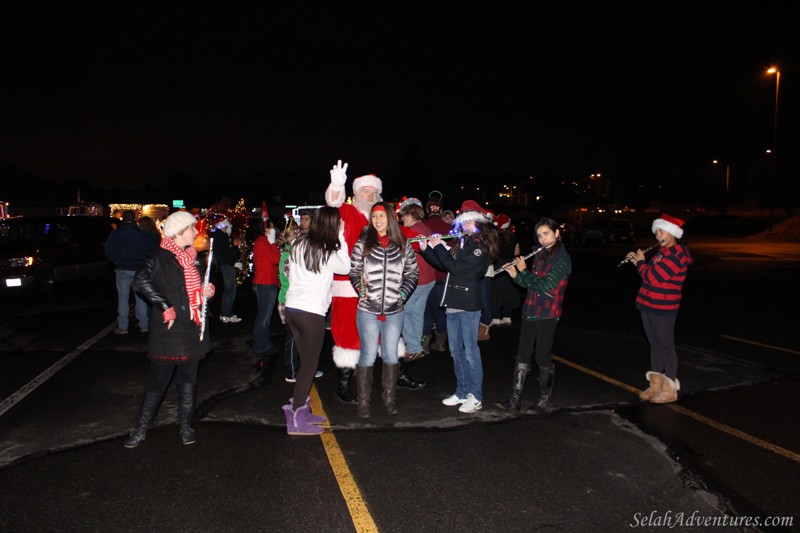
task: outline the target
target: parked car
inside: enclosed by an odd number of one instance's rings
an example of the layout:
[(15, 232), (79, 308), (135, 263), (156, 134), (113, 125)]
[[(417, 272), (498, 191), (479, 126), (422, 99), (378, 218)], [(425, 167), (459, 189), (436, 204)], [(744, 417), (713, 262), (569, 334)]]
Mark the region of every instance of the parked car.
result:
[(113, 267), (104, 255), (104, 242), (120, 221), (116, 218), (96, 216), (38, 216), (11, 218), (0, 221), (0, 285), (7, 288), (21, 288), (34, 287), (45, 293), (51, 293), (57, 283), (70, 280), (82, 280), (100, 277), (112, 271)]
[(621, 244), (631, 247), (635, 241), (635, 236), (632, 224), (628, 219), (607, 219), (605, 220), (595, 220), (588, 223), (581, 229), (580, 236), (580, 242), (583, 244), (592, 244), (606, 246), (617, 244)]

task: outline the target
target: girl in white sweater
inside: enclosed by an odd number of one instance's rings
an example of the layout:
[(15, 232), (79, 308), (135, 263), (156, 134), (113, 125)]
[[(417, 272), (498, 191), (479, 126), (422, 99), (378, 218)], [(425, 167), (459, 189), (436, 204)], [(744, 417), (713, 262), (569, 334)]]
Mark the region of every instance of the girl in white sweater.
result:
[(317, 425), (326, 422), (325, 417), (311, 414), (308, 396), (318, 364), (326, 329), (326, 314), (331, 301), (331, 287), (334, 274), (346, 275), (350, 269), (350, 260), (344, 234), (344, 224), (336, 208), (325, 206), (315, 212), (308, 232), (300, 235), (292, 245), (289, 260), (289, 288), (286, 295), (286, 320), (295, 340), (300, 357), (300, 369), (296, 377), (293, 400), (283, 407), (287, 422), (287, 432), (291, 435), (314, 435), (322, 433), (323, 429)]

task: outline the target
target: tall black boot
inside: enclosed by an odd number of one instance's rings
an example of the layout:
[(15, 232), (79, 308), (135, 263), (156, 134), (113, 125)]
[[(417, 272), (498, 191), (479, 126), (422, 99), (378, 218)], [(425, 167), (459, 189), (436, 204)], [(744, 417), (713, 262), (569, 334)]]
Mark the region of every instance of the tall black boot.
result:
[(163, 395), (158, 393), (146, 392), (139, 413), (136, 427), (124, 443), (125, 448), (135, 448), (144, 440), (147, 432), (152, 426), (154, 420), (163, 397)]
[(401, 360), (398, 372), (397, 387), (401, 389), (413, 391), (419, 390), (426, 386), (426, 381), (415, 381), (407, 372), (407, 364), (402, 360)]
[(337, 368), (337, 388), (335, 394), (336, 399), (341, 403), (351, 405), (355, 405), (358, 403), (357, 398), (352, 394), (350, 382), (355, 370), (348, 368)]
[(521, 401), (524, 383), (530, 367), (528, 364), (517, 362), (515, 367), (512, 388), (512, 393), (509, 399), (505, 402), (498, 402), (494, 405), (503, 410), (510, 411), (514, 410), (519, 411), (521, 407)]
[(372, 390), (373, 372), (373, 367), (356, 366), (356, 379), (358, 402), (357, 412), (359, 418), (366, 419), (370, 417), (370, 399)]
[(195, 406), (195, 402), (196, 384), (177, 384), (178, 395), (177, 416), (179, 427), (179, 431), (182, 443), (186, 445), (192, 444), (196, 442), (196, 435), (191, 425), (193, 418)]
[(539, 414), (547, 412), (551, 410), (550, 399), (554, 382), (554, 364), (549, 367), (539, 367), (539, 375), (540, 395), (537, 403), (529, 407), (526, 412), (529, 412)]
[(400, 366), (400, 363), (392, 365), (383, 364), (382, 369), (382, 384), (383, 388), (382, 399), (387, 412), (390, 415), (397, 415), (398, 413), (396, 399), (397, 394), (396, 391)]

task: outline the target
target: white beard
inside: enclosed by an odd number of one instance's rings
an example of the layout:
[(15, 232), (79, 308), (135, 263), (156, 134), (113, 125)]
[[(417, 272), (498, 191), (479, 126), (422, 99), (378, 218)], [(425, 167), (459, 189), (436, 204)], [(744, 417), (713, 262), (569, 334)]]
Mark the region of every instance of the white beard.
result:
[(353, 204), (363, 215), (369, 219), (371, 209), (374, 204), (364, 200), (357, 198), (353, 198)]

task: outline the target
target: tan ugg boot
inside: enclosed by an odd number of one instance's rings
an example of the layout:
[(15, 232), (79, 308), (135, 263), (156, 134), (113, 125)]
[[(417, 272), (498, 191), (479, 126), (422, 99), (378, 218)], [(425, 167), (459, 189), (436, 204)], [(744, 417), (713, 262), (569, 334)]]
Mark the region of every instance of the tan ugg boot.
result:
[(489, 334), (490, 325), (482, 324), (484, 323), (479, 323), (479, 330), (477, 340), (480, 341), (490, 340), (490, 332)]
[(657, 392), (651, 397), (650, 402), (659, 404), (675, 402), (678, 398), (678, 392), (680, 389), (680, 384), (677, 378), (673, 380), (664, 375), (663, 378), (661, 390)]
[(639, 400), (648, 401), (655, 395), (655, 393), (661, 390), (664, 375), (658, 372), (648, 371), (646, 374), (646, 378), (649, 382), (649, 387), (640, 393)]

